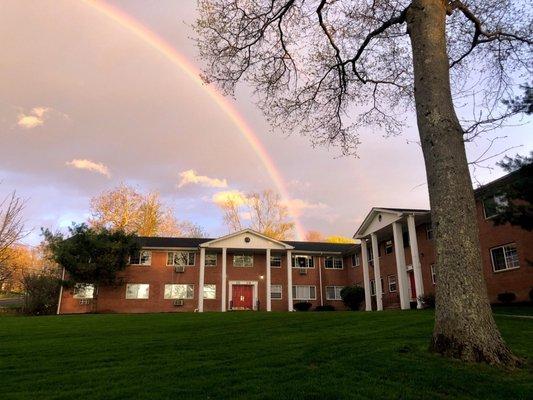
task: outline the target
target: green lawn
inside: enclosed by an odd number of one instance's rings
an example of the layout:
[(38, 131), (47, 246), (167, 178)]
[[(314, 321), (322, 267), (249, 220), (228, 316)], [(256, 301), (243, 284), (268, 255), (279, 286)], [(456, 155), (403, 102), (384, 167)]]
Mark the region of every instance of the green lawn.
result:
[(389, 312), (377, 313), (233, 313), (57, 316), (45, 317), (0, 317), (0, 395), (1, 399), (180, 399), (379, 399), (533, 399), (533, 320), (500, 316), (496, 317), (504, 337), (517, 354), (529, 359), (524, 369), (511, 372), (487, 366), (465, 364), (430, 354), (426, 351), (433, 324), (433, 315), (431, 311)]

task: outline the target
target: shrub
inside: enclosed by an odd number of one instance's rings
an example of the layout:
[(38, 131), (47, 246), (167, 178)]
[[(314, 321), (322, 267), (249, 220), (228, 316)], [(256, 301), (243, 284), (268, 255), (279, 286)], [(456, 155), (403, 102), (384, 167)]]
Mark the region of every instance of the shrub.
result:
[(25, 314), (38, 315), (54, 314), (56, 312), (57, 308), (59, 293), (61, 282), (57, 277), (44, 274), (31, 274), (24, 277), (22, 281), (25, 292), (25, 299), (24, 310)]
[(315, 309), (315, 311), (335, 311), (335, 307), (331, 305), (320, 305), (322, 306), (317, 306)]
[(308, 302), (298, 302), (293, 304), (295, 305), (293, 306), (296, 311), (308, 311), (312, 306), (312, 304)]
[(428, 295), (419, 296), (418, 298), (421, 303), (422, 303), (424, 308), (429, 308), (434, 309), (435, 307), (435, 298), (434, 294), (426, 294)]
[(515, 293), (511, 292), (504, 292), (497, 295), (498, 301), (500, 301), (502, 303), (507, 304), (511, 303), (516, 300), (516, 296)]
[(357, 285), (348, 286), (344, 287), (341, 291), (341, 297), (345, 305), (352, 310), (355, 311), (359, 310), (363, 301), (364, 301), (365, 295), (364, 288)]

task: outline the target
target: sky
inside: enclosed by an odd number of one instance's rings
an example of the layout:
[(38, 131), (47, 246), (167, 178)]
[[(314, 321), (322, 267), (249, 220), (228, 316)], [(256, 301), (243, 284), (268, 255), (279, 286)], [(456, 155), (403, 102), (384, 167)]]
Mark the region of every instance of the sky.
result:
[[(84, 222), (88, 217), (91, 198), (122, 183), (130, 184), (142, 191), (158, 191), (165, 202), (175, 210), (177, 218), (200, 224), (211, 237), (227, 233), (216, 200), (224, 192), (247, 192), (267, 189), (280, 190), (279, 180), (286, 189), (285, 198), (303, 231), (317, 230), (326, 235), (351, 236), (373, 206), (388, 207), (427, 208), (429, 204), (422, 153), (418, 144), (414, 115), (408, 116), (408, 126), (395, 136), (385, 137), (382, 132), (371, 129), (362, 131), (358, 157), (340, 157), (340, 149), (311, 146), (309, 139), (278, 130), (273, 132), (256, 106), (247, 86), (240, 87), (235, 97), (223, 100), (250, 129), (257, 138), (256, 147), (265, 148), (262, 157), (208, 90), (161, 52), (119, 22), (100, 12), (87, 1), (63, 0), (3, 0), (0, 4), (0, 184), (0, 197), (14, 190), (26, 200), (25, 221), (31, 233), (24, 240), (32, 245), (40, 241), (40, 228), (63, 229), (73, 222)], [(203, 66), (192, 38), (191, 26), (196, 16), (196, 0), (107, 1), (164, 41), (185, 60), (198, 70)], [(525, 154), (533, 149), (532, 126), (522, 123), (500, 129), (467, 148), (469, 159), (475, 159), (493, 136), (506, 137), (493, 146), (493, 154), (514, 146), (507, 154)], [(477, 168), (475, 172), (475, 183), (486, 183), (502, 175), (500, 168)], [(279, 178), (277, 183), (264, 160), (269, 158)], [(490, 167), (504, 155), (485, 163)]]

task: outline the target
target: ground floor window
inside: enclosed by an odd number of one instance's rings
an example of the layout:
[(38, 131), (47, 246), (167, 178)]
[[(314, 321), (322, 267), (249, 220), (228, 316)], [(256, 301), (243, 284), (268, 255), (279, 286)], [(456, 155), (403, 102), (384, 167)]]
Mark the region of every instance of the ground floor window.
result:
[(204, 299), (216, 299), (216, 285), (214, 284), (205, 284), (204, 287)]
[(436, 281), (435, 266), (433, 263), (430, 267), (431, 275), (431, 277), (433, 285), (437, 284), (436, 283)]
[(126, 287), (126, 299), (148, 299), (149, 297), (149, 284), (127, 284)]
[(392, 240), (389, 240), (385, 242), (385, 254), (391, 254), (393, 251), (393, 244)]
[(274, 300), (278, 300), (282, 299), (282, 285), (271, 285), (271, 299)]
[(512, 269), (519, 268), (519, 259), (517, 250), (516, 245), (513, 243), (491, 249), (491, 255), (493, 267), (493, 271), (495, 272)]
[[(165, 284), (164, 291), (164, 299), (194, 299), (194, 284)], [(205, 295), (205, 289), (204, 292)]]
[(374, 280), (370, 280), (370, 292), (371, 296), (375, 296), (376, 294), (375, 282)]
[(343, 290), (343, 286), (326, 286), (326, 299), (329, 300), (342, 300), (341, 293), (342, 288)]
[(389, 275), (388, 278), (389, 292), (396, 292), (397, 290), (397, 280), (395, 275)]
[(316, 288), (315, 286), (305, 285), (296, 285), (292, 287), (293, 295), (293, 299), (296, 300), (315, 300), (316, 298)]
[(94, 284), (80, 283), (76, 283), (74, 287), (74, 292), (73, 297), (76, 299), (92, 299), (94, 298), (94, 294), (95, 288)]

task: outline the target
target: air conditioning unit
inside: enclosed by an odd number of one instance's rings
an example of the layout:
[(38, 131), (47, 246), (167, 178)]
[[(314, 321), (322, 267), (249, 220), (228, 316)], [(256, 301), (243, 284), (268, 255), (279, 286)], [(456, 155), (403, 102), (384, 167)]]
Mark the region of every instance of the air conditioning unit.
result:
[(175, 299), (173, 303), (174, 305), (175, 306), (183, 306), (184, 304), (184, 300), (182, 299), (176, 299), (176, 301)]
[(184, 273), (185, 271), (185, 266), (175, 266), (174, 269), (175, 272), (178, 273)]
[(307, 268), (300, 268), (299, 270), (299, 274), (302, 275), (307, 275)]
[(79, 302), (80, 305), (87, 305), (91, 304), (91, 299), (80, 299)]

